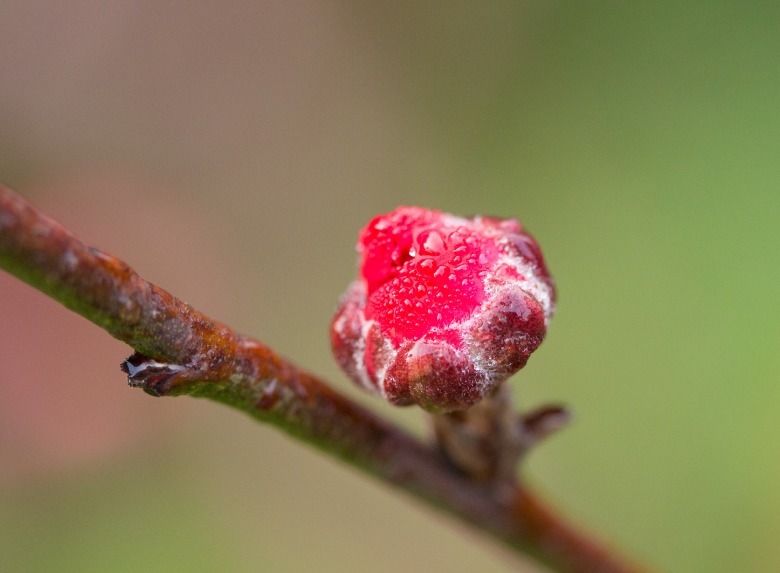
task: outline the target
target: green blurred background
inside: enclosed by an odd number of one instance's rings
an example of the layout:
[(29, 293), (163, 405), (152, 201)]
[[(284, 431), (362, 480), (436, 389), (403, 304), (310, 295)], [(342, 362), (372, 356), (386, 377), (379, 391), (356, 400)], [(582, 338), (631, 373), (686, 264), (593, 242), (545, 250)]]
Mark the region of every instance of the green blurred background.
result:
[[(780, 571), (779, 367), (780, 193), (780, 4), (767, 2), (548, 2), (428, 3), (406, 2), (190, 2), (5, 0), (0, 6), (0, 177), (89, 241), (128, 260), (142, 275), (239, 330), (252, 334), (418, 433), (426, 431), (419, 411), (385, 408), (350, 387), (331, 360), (326, 329), (338, 296), (354, 274), (356, 233), (373, 215), (407, 203), (466, 214), (481, 213), (519, 217), (540, 240), (559, 287), (559, 305), (547, 341), (513, 382), (518, 400), (526, 407), (562, 400), (576, 412), (573, 425), (534, 453), (523, 471), (547, 496), (577, 520), (664, 572)], [(203, 400), (153, 398), (127, 388), (117, 366), (130, 349), (3, 273), (0, 282), (0, 570), (25, 572), (182, 571), (512, 571), (518, 566), (507, 554), (460, 525), (247, 417)]]

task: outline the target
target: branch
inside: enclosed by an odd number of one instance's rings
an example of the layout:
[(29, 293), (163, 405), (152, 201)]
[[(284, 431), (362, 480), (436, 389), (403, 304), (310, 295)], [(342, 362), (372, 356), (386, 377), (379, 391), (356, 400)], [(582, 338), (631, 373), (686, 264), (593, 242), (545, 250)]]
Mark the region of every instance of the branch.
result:
[(458, 518), (557, 571), (577, 573), (629, 573), (641, 571), (568, 524), (525, 487), (513, 480), (499, 488), (476, 482), (452, 466), (437, 449), (423, 443), (340, 394), (315, 377), (282, 358), (265, 345), (203, 315), (159, 287), (145, 281), (122, 260), (91, 247), (10, 190), (0, 185), (0, 266), (133, 347), (137, 352), (122, 364), (131, 385), (157, 396), (186, 395), (209, 398), (236, 408), (322, 450)]

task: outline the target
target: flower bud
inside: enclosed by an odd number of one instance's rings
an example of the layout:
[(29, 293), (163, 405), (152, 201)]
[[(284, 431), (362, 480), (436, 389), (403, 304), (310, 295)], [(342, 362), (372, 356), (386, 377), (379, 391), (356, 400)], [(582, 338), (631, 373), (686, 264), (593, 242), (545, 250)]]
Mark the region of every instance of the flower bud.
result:
[(360, 233), (357, 249), (360, 255), (359, 276), (342, 298), (330, 330), (334, 356), (351, 379), (395, 405), (416, 404), (434, 413), (468, 409), (523, 366), (544, 337), (554, 306), (554, 288), (537, 243), (515, 220), (478, 217), (468, 219), (416, 207), (402, 207), (373, 219)]

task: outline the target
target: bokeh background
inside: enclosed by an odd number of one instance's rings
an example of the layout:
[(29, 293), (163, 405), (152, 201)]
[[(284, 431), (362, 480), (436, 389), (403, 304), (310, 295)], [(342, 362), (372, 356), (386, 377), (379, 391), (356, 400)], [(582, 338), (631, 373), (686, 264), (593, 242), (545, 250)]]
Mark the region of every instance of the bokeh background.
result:
[[(4, 0), (0, 6), (0, 178), (89, 241), (125, 259), (144, 276), (219, 319), (260, 339), (421, 435), (426, 429), (418, 411), (386, 408), (352, 389), (331, 361), (326, 329), (338, 296), (354, 273), (356, 232), (375, 214), (410, 203), (456, 212), (518, 216), (540, 241), (559, 285), (559, 307), (547, 341), (512, 383), (519, 401), (528, 407), (562, 400), (576, 412), (575, 424), (536, 451), (523, 469), (531, 481), (574, 518), (659, 570), (689, 572), (780, 571), (779, 355), (780, 209), (780, 4), (768, 2), (431, 2), (193, 2)], [(127, 388), (117, 366), (130, 349), (4, 273), (0, 273), (0, 570), (21, 572), (188, 571), (513, 571), (518, 562), (465, 528), (303, 445), (222, 406), (191, 399), (155, 399)]]

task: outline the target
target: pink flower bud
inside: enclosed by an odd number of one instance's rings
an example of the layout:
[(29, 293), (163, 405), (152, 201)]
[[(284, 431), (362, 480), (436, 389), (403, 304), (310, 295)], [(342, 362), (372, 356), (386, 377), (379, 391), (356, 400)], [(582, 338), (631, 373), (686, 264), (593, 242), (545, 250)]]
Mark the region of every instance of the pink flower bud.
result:
[(350, 378), (368, 390), (377, 393), (395, 405), (418, 404), (429, 411), (442, 412), (467, 409), (482, 399), (503, 381), (524, 366), (545, 335), (554, 305), (554, 288), (537, 243), (515, 220), (478, 217), (468, 219), (416, 207), (401, 207), (390, 213), (376, 217), (361, 231), (357, 248), (360, 255), (359, 278), (347, 289), (331, 325), (331, 339), (335, 357)]

